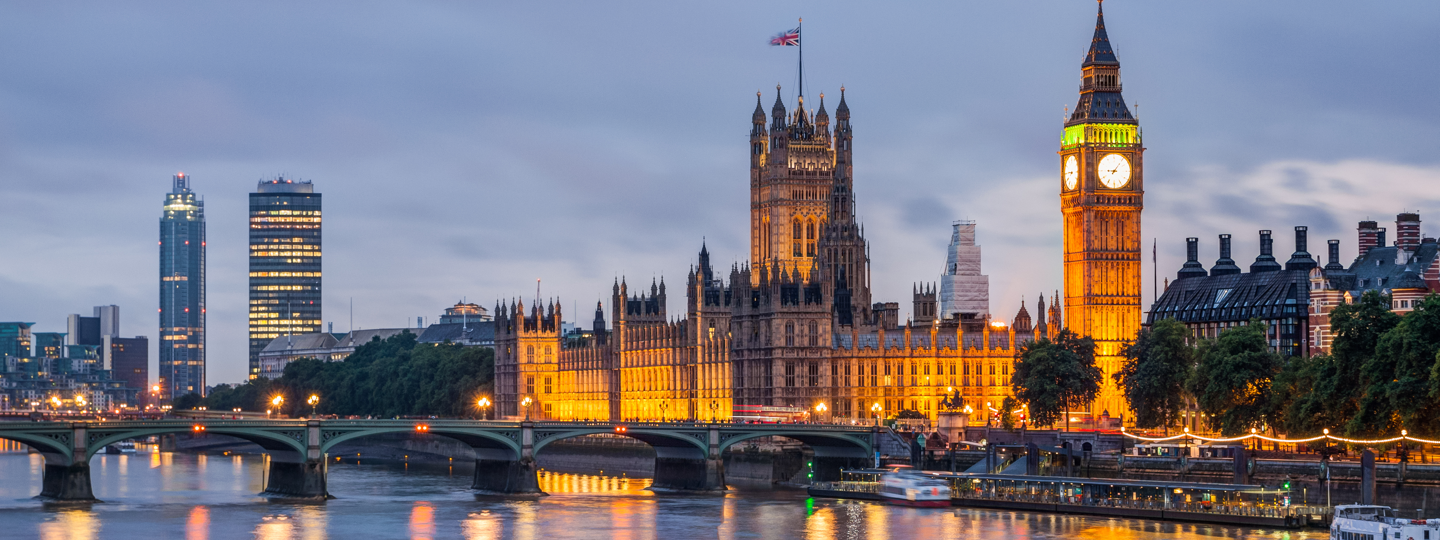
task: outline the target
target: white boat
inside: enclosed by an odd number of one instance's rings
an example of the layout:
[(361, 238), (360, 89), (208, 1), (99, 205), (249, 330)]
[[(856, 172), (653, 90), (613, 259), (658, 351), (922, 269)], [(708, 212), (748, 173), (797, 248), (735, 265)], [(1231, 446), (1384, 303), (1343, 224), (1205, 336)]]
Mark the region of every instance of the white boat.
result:
[(1398, 518), (1390, 507), (1375, 505), (1341, 505), (1336, 507), (1330, 530), (1330, 540), (1440, 540), (1440, 519), (1423, 520)]
[(895, 504), (910, 506), (931, 507), (951, 506), (951, 489), (948, 482), (911, 470), (900, 468), (895, 468), (881, 475), (878, 493), (885, 501)]
[(126, 440), (121, 442), (117, 445), (122, 453), (136, 453), (136, 447), (134, 442), (130, 440)]

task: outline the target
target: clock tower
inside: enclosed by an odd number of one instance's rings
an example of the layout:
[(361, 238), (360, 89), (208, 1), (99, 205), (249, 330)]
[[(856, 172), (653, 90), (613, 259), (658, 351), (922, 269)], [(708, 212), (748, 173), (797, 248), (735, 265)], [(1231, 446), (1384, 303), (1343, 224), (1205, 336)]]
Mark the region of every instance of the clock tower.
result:
[(1141, 322), (1141, 214), (1143, 207), (1143, 148), (1138, 121), (1130, 114), (1123, 98), (1119, 64), (1108, 39), (1101, 8), (1098, 14), (1093, 39), (1082, 66), (1082, 82), (1078, 104), (1065, 124), (1059, 153), (1061, 205), (1064, 235), (1064, 302), (1067, 327), (1077, 334), (1091, 337), (1097, 343), (1096, 360), (1104, 375), (1099, 396), (1089, 411), (1096, 417), (1107, 412), (1112, 418), (1128, 413), (1128, 407), (1112, 376), (1120, 370), (1123, 362), (1121, 346), (1135, 337)]

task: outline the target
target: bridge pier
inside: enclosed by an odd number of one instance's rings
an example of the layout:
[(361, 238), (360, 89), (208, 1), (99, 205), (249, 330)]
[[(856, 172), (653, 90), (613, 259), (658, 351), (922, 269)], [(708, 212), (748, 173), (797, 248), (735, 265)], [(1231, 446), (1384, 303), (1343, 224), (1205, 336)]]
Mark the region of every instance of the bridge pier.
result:
[(684, 491), (723, 491), (727, 489), (725, 484), (723, 460), (719, 443), (719, 432), (716, 426), (710, 425), (707, 430), (707, 450), (703, 452), (692, 446), (661, 446), (659, 439), (651, 442), (656, 454), (654, 470), (656, 472), (650, 489)]
[(38, 498), (47, 500), (64, 501), (97, 501), (93, 496), (90, 479), (90, 468), (88, 463), (80, 463), (64, 465), (50, 463), (47, 455), (47, 461), (44, 468), (43, 485), (41, 493)]
[(283, 461), (272, 456), (268, 471), (268, 478), (265, 495), (300, 498), (329, 498), (327, 487), (326, 464), (323, 460), (305, 460), (301, 462)]
[(72, 424), (70, 443), (71, 455), (67, 456), (59, 453), (40, 450), (45, 459), (45, 465), (41, 493), (37, 498), (44, 500), (75, 502), (98, 502), (93, 496), (87, 450), (87, 428), (81, 424)]
[(327, 482), (328, 465), (320, 447), (320, 421), (311, 420), (306, 423), (305, 433), (306, 451), (302, 456), (293, 452), (272, 450), (265, 495), (295, 498), (326, 499), (331, 498), (328, 493)]
[(479, 491), (504, 494), (531, 494), (546, 495), (539, 489), (537, 473), (538, 469), (534, 457), (534, 426), (532, 422), (522, 422), (521, 427), (521, 448), (520, 459), (515, 459), (511, 451), (496, 448), (472, 447), (476, 454), (475, 469), (472, 489)]

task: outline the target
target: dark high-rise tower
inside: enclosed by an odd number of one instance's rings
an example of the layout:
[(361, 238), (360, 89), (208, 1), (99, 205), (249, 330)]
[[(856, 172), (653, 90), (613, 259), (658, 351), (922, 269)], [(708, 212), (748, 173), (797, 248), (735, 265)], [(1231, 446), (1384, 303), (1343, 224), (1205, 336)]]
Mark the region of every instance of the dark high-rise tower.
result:
[(321, 332), (321, 194), (315, 193), (311, 183), (279, 177), (258, 183), (257, 192), (250, 194), (249, 275), (249, 377), (253, 379), (259, 376), (258, 353), (277, 336)]
[(160, 276), (159, 314), (160, 336), (158, 346), (160, 399), (167, 400), (189, 393), (204, 394), (206, 380), (205, 347), (206, 303), (205, 272), (206, 268), (204, 204), (190, 188), (190, 177), (181, 173), (173, 176), (173, 189), (166, 196), (160, 224)]

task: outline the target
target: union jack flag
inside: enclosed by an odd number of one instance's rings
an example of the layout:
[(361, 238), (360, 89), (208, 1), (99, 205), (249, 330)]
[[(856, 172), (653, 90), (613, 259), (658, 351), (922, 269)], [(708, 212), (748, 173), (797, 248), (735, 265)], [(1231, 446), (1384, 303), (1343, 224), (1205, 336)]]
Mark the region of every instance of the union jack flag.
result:
[(775, 36), (769, 43), (773, 46), (800, 46), (800, 27), (783, 32)]

